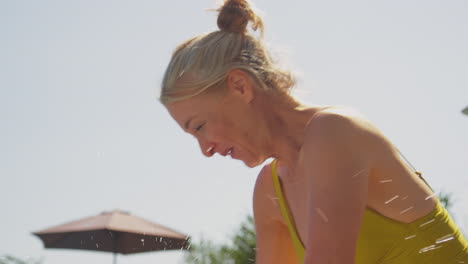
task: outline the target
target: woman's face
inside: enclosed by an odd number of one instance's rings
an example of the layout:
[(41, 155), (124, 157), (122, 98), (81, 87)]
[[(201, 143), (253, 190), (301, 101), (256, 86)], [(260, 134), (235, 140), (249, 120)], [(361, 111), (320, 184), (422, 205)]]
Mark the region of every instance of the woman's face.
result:
[(214, 95), (199, 95), (192, 98), (172, 103), (167, 105), (167, 109), (176, 122), (188, 133), (192, 134), (198, 141), (203, 154), (210, 157), (217, 153), (224, 156), (230, 155), (232, 158), (244, 161), (247, 166), (252, 167), (262, 164), (267, 157), (262, 153), (266, 153), (260, 146), (259, 142), (262, 138), (259, 132), (262, 125), (258, 121), (250, 103), (252, 94), (249, 91), (232, 89), (228, 89), (226, 94), (220, 96)]

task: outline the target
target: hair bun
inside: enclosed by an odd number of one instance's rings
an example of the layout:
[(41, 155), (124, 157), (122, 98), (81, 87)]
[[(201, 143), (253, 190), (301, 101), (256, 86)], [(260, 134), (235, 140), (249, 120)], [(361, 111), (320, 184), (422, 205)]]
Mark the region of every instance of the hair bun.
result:
[(217, 10), (219, 13), (217, 23), (220, 30), (229, 32), (246, 34), (247, 30), (248, 22), (252, 22), (252, 29), (255, 30), (260, 29), (262, 35), (264, 28), (262, 19), (254, 12), (251, 6), (247, 0), (225, 0), (224, 5)]

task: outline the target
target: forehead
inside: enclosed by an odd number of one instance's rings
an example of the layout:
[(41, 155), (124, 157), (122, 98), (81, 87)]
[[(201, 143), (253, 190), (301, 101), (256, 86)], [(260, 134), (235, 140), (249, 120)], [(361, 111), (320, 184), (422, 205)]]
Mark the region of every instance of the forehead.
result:
[(166, 107), (171, 116), (175, 119), (180, 119), (185, 117), (189, 114), (195, 112), (198, 107), (198, 106), (194, 100), (193, 99), (195, 98), (190, 98), (188, 99), (179, 101), (167, 104)]
[(191, 118), (198, 115), (206, 115), (212, 113), (215, 109), (215, 101), (209, 96), (196, 96), (191, 98), (171, 103), (166, 106), (167, 110), (175, 121), (183, 128), (186, 122)]

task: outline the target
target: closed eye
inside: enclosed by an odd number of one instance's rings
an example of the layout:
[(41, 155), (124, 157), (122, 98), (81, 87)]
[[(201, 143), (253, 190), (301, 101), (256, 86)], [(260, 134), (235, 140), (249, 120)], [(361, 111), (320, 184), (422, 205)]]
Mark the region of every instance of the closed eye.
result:
[(201, 129), (204, 125), (204, 123), (196, 127), (196, 131), (200, 131)]

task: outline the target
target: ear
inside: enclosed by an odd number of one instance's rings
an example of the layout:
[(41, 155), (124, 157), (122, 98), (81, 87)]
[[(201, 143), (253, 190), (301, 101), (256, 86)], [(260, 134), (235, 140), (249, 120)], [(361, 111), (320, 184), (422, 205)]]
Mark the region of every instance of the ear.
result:
[(244, 101), (248, 103), (254, 98), (255, 94), (255, 82), (248, 73), (240, 69), (234, 69), (229, 71), (227, 75), (227, 87), (230, 93), (240, 98)]

